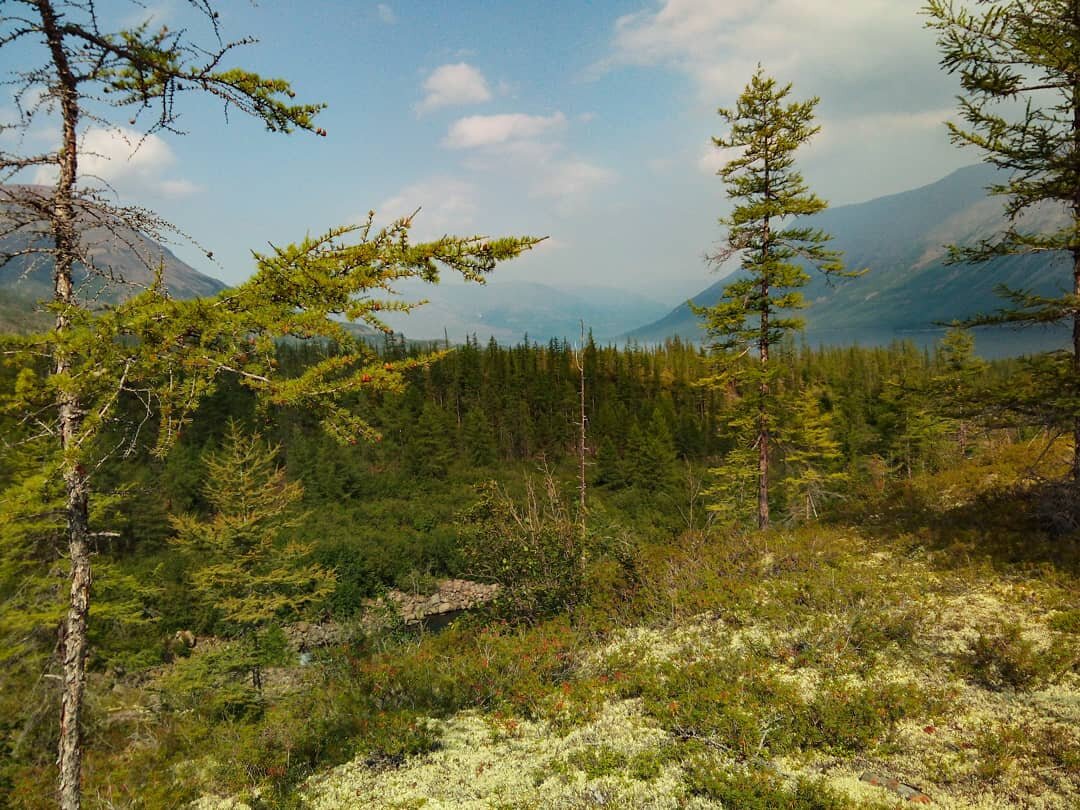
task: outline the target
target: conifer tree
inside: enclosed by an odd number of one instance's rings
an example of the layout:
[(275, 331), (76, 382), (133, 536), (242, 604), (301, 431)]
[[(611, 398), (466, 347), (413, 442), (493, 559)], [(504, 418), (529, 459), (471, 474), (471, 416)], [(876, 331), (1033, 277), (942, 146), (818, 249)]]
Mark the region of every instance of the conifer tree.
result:
[[(749, 444), (756, 453), (757, 485), (757, 522), (760, 529), (769, 526), (769, 472), (770, 446), (778, 409), (774, 386), (779, 371), (769, 352), (790, 333), (802, 328), (802, 321), (786, 313), (804, 305), (800, 290), (810, 279), (804, 267), (807, 263), (827, 274), (844, 273), (839, 254), (825, 247), (831, 237), (815, 227), (793, 223), (792, 219), (822, 212), (828, 205), (809, 190), (795, 166), (795, 152), (820, 130), (812, 121), (817, 98), (801, 102), (787, 102), (792, 85), (780, 86), (759, 67), (732, 109), (721, 108), (718, 113), (731, 130), (726, 136), (712, 139), (717, 148), (739, 150), (739, 154), (717, 171), (726, 184), (728, 197), (737, 201), (730, 215), (719, 220), (727, 229), (726, 246), (711, 259), (717, 264), (739, 255), (741, 272), (725, 289), (719, 303), (696, 310), (703, 318), (720, 371), (712, 381), (717, 386), (735, 380), (745, 397), (753, 397), (755, 414)], [(756, 362), (743, 361), (755, 352)]]
[(847, 474), (841, 469), (842, 455), (839, 443), (832, 434), (832, 413), (821, 408), (822, 391), (812, 389), (799, 392), (793, 396), (794, 402), (789, 404), (787, 416), (779, 432), (778, 441), (784, 451), (784, 483), (790, 512), (808, 521), (818, 516), (818, 507), (828, 497), (833, 496), (847, 479)]
[(956, 441), (961, 456), (966, 454), (971, 420), (986, 412), (986, 399), (987, 387), (984, 377), (988, 367), (986, 362), (977, 357), (974, 352), (975, 340), (968, 330), (960, 327), (952, 327), (938, 345), (936, 355), (937, 371), (930, 380), (930, 391), (939, 409), (945, 409), (950, 417), (956, 420)]
[[(301, 516), (294, 511), (303, 491), (298, 483), (286, 480), (285, 471), (276, 464), (277, 449), (266, 444), (258, 434), (244, 435), (234, 421), (230, 423), (222, 448), (204, 458), (207, 479), (202, 492), (214, 512), (208, 517), (189, 513), (172, 517), (173, 543), (187, 559), (192, 592), (207, 610), (218, 614), (223, 635), (257, 642), (258, 634), (273, 621), (297, 619), (305, 607), (326, 597), (334, 590), (334, 573), (318, 564), (301, 562), (311, 554), (312, 546), (294, 542), (283, 543), (278, 540), (281, 530), (299, 525)], [(254, 687), (261, 688), (257, 656), (252, 671)]]
[(667, 423), (659, 408), (655, 408), (646, 426), (634, 425), (630, 434), (626, 462), (626, 472), (629, 484), (651, 493), (659, 491), (671, 484), (674, 478), (674, 465), (676, 458), (674, 443)]
[[(1041, 324), (1067, 323), (1072, 329), (1071, 350), (1057, 369), (1049, 367), (1042, 397), (1046, 409), (1071, 428), (1074, 440), (1072, 475), (1075, 490), (1080, 491), (1080, 60), (1076, 51), (1080, 36), (1080, 5), (1074, 0), (977, 0), (978, 11), (953, 0), (930, 0), (923, 8), (928, 27), (937, 31), (944, 70), (958, 75), (965, 95), (958, 102), (963, 124), (948, 123), (953, 143), (981, 150), (985, 160), (1008, 175), (988, 190), (1005, 198), (1006, 230), (973, 246), (950, 248), (952, 262), (983, 262), (1004, 256), (1043, 253), (1061, 256), (1068, 260), (1070, 281), (1067, 291), (1056, 297), (1035, 296), (1024, 290), (1002, 289), (1010, 308), (992, 316), (976, 319), (976, 323)], [(1065, 215), (1060, 227), (1045, 229), (1038, 226), (1055, 220), (1044, 215), (1047, 208)], [(1025, 220), (1024, 215), (1042, 210), (1042, 215)]]
[(465, 456), (469, 463), (475, 466), (486, 466), (496, 463), (498, 452), (494, 437), (488, 420), (482, 409), (474, 405), (466, 411), (462, 426), (462, 443)]
[(407, 440), (406, 459), (410, 472), (420, 478), (441, 478), (445, 477), (452, 462), (454, 453), (453, 437), (455, 432), (451, 417), (429, 399), (424, 404), (418, 420)]

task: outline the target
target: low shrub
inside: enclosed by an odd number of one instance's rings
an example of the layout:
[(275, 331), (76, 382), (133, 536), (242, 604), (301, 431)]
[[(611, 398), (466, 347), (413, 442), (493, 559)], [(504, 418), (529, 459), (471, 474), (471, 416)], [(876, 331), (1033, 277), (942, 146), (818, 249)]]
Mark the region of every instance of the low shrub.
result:
[(686, 764), (687, 781), (691, 794), (720, 802), (722, 807), (743, 810), (845, 810), (855, 807), (850, 801), (830, 789), (821, 782), (801, 779), (791, 789), (779, 775), (757, 770), (735, 770), (716, 763), (705, 757), (700, 757)]
[(957, 662), (959, 672), (976, 684), (995, 691), (1010, 689), (1021, 691), (1036, 689), (1053, 682), (1063, 674), (1075, 660), (1063, 644), (1053, 644), (1047, 649), (1040, 649), (1025, 635), (1017, 624), (1005, 624), (995, 631), (980, 633)]
[(941, 707), (941, 699), (911, 684), (899, 683), (872, 683), (856, 688), (836, 682), (823, 684), (809, 707), (803, 744), (841, 752), (863, 752), (884, 738), (900, 720), (936, 713)]

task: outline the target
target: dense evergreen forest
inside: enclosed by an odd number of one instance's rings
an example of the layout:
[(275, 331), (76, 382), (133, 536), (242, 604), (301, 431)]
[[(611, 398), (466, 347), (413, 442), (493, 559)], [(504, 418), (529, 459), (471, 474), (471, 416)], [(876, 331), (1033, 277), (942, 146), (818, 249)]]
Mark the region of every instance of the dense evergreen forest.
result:
[[(251, 797), (242, 784), (272, 784), (277, 807), (309, 772), (358, 750), (389, 761), (438, 743), (414, 719), (472, 704), (418, 661), (402, 658), (419, 640), (434, 666), (476, 666), (477, 643), (508, 657), (485, 685), (461, 673), (481, 704), (535, 716), (548, 682), (589, 691), (557, 663), (586, 638), (608, 637), (621, 622), (687, 614), (749, 595), (708, 579), (691, 585), (704, 537), (752, 537), (753, 496), (717, 486), (734, 452), (743, 396), (707, 383), (714, 366), (705, 350), (675, 340), (658, 347), (549, 344), (418, 346), (389, 336), (379, 348), (379, 364), (409, 366), (403, 389), (363, 398), (377, 441), (339, 443), (325, 436), (312, 413), (294, 407), (263, 407), (241, 385), (223, 384), (167, 456), (157, 460), (143, 450), (113, 465), (99, 521), (112, 529), (96, 541), (96, 621), (92, 634), (91, 683), (110, 686), (89, 723), (95, 744), (87, 777), (94, 791), (127, 789), (140, 806), (159, 806), (216, 786)], [(777, 392), (785, 405), (775, 444), (774, 514), (782, 531), (798, 539), (804, 525), (823, 543), (850, 521), (901, 528), (940, 508), (953, 509), (997, 477), (1005, 491), (1067, 467), (1056, 426), (1008, 408), (1011, 397), (1037, 369), (1029, 360), (981, 362), (969, 334), (957, 330), (932, 353), (899, 342), (887, 348), (780, 346), (784, 372)], [(49, 628), (64, 605), (55, 563), (62, 525), (55, 514), (41, 513), (29, 528), (9, 511), (3, 523), (4, 766), (0, 781), (8, 805), (38, 806), (34, 796), (47, 796), (55, 715), (47, 686), (54, 640)], [(401, 624), (371, 629), (372, 599), (392, 588), (423, 595), (448, 576), (501, 582), (504, 596), (472, 620), (431, 637)], [(295, 648), (283, 631), (301, 621), (346, 629), (346, 647), (317, 648), (318, 668), (296, 669)], [(212, 781), (167, 774), (165, 763), (222, 744), (246, 747), (239, 760), (211, 765)], [(280, 372), (293, 379), (338, 352), (332, 344), (285, 344), (276, 348)], [(4, 491), (41, 497), (56, 485), (26, 473), (35, 460), (7, 453), (0, 471)], [(1065, 560), (1039, 533), (1059, 531), (1033, 515), (1045, 528), (1021, 529), (1023, 559)], [(581, 385), (586, 408), (586, 524), (577, 508)], [(146, 722), (152, 745), (132, 747), (122, 739)], [(268, 610), (222, 606), (246, 590)], [(296, 694), (283, 673), (323, 674)], [(264, 558), (248, 568), (217, 555), (251, 555), (253, 547)], [(9, 413), (3, 427), (9, 438), (31, 428)], [(531, 686), (513, 661), (522, 656), (538, 668)], [(122, 407), (125, 419), (140, 420), (142, 405), (135, 396)], [(3, 386), (28, 385), (28, 377), (4, 370)], [(316, 712), (303, 733), (289, 718)], [(797, 569), (806, 550), (794, 545), (786, 552)], [(1053, 672), (1068, 670), (1068, 659), (1058, 657)], [(199, 641), (192, 651), (181, 641), (189, 633)], [(460, 663), (445, 645), (459, 645)]]
[[(299, 521), (289, 532), (299, 538), (320, 538), (314, 557), (338, 571), (338, 587), (327, 603), (334, 615), (351, 615), (365, 598), (388, 586), (405, 586), (415, 577), (466, 575), (456, 523), (482, 483), (493, 478), (519, 492), (523, 478), (550, 472), (568, 487), (576, 487), (580, 385), (585, 390), (587, 482), (590, 498), (651, 538), (663, 539), (689, 527), (682, 516), (701, 478), (736, 449), (736, 432), (725, 427), (741, 413), (739, 393), (704, 384), (712, 366), (705, 350), (675, 340), (659, 347), (574, 346), (565, 341), (504, 347), (471, 341), (407, 372), (404, 391), (381, 393), (359, 403), (378, 435), (376, 442), (340, 443), (325, 435), (313, 415), (298, 408), (258, 408), (254, 397), (239, 385), (227, 384), (204, 405), (200, 415), (167, 458), (156, 460), (145, 449), (118, 464), (107, 489), (124, 494), (115, 507), (122, 530), (100, 548), (106, 554), (179, 573), (169, 556), (170, 515), (208, 512), (203, 492), (206, 457), (219, 450), (231, 423), (275, 447), (275, 460), (303, 489)], [(782, 346), (783, 397), (788, 404), (775, 454), (782, 471), (774, 505), (788, 525), (806, 519), (807, 476), (820, 474), (815, 513), (920, 473), (937, 471), (971, 453), (975, 439), (989, 429), (986, 418), (968, 415), (977, 388), (1019, 375), (1020, 361), (998, 361), (989, 367), (971, 354), (971, 340), (959, 332), (934, 354), (900, 342), (888, 348)], [(276, 353), (282, 374), (296, 377), (334, 352), (330, 346), (281, 345)], [(168, 631), (186, 628), (206, 631), (189, 612), (177, 613), (183, 578), (168, 583), (170, 611), (159, 611)], [(426, 355), (426, 349), (389, 338), (380, 350), (380, 362), (391, 365)], [(12, 454), (4, 460), (2, 483), (17, 484), (24, 469)], [(1001, 435), (1047, 436), (1053, 426), (1020, 424)], [(702, 503), (698, 505), (697, 521), (717, 519)], [(139, 419), (139, 401), (127, 402), (128, 419)], [(19, 433), (19, 422), (8, 419), (9, 436)]]

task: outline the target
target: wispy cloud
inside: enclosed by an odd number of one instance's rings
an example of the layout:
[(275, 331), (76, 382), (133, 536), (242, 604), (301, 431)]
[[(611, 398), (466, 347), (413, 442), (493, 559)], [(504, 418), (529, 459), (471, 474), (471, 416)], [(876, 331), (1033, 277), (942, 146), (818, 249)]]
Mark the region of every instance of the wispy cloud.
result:
[(492, 93), (485, 77), (478, 69), (464, 62), (439, 66), (428, 76), (423, 85), (426, 95), (416, 106), (416, 112), (420, 115), (445, 107), (482, 103), (492, 99)]
[(532, 189), (533, 196), (555, 198), (577, 197), (586, 195), (599, 188), (615, 182), (617, 176), (614, 171), (580, 159), (573, 159), (552, 164)]
[(376, 7), (376, 12), (379, 20), (385, 24), (392, 25), (397, 23), (398, 18), (392, 7), (384, 3), (379, 3)]
[(471, 229), (478, 209), (476, 198), (478, 190), (471, 183), (454, 177), (437, 176), (410, 185), (379, 204), (377, 211), (383, 221), (396, 219), (412, 215), (417, 209), (421, 210), (415, 221), (414, 232), (421, 238), (436, 238), (447, 233), (465, 233)]
[(471, 170), (498, 176), (500, 183), (510, 182), (527, 191), (529, 197), (551, 201), (557, 214), (571, 213), (580, 202), (598, 189), (616, 182), (618, 176), (614, 171), (576, 155), (570, 154), (565, 142), (571, 122), (561, 110), (548, 115), (534, 115), (519, 113), (465, 117), (453, 122), (443, 140), (443, 146), (450, 149), (466, 151), (468, 156), (463, 165)]
[(725, 102), (741, 89), (759, 63), (780, 80), (795, 80), (801, 88), (833, 87), (835, 106), (901, 111), (916, 109), (927, 96), (924, 79), (946, 84), (940, 73), (932, 35), (924, 29), (918, 13), (924, 0), (754, 0), (662, 0), (649, 9), (620, 17), (615, 23), (610, 54), (593, 67), (599, 73), (625, 65), (662, 66), (686, 72), (696, 80), (703, 96), (713, 102)]
[(484, 116), (472, 116), (459, 119), (452, 124), (443, 142), (445, 146), (454, 149), (465, 149), (503, 144), (513, 141), (522, 141), (531, 140), (565, 128), (567, 121), (566, 117), (561, 111), (548, 116), (520, 114), (522, 113)]
[[(87, 130), (80, 139), (79, 170), (80, 177), (88, 182), (101, 181), (124, 191), (142, 192), (171, 197), (187, 196), (201, 191), (200, 187), (186, 179), (168, 176), (178, 160), (166, 140), (154, 134), (146, 135), (124, 127), (110, 129), (94, 127)], [(41, 167), (35, 174), (34, 183), (52, 183), (57, 173), (52, 167)]]

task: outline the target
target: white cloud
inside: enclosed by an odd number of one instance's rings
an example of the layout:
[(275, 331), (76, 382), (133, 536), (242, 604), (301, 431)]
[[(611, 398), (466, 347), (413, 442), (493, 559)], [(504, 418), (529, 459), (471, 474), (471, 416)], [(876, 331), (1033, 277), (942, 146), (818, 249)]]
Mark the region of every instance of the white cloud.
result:
[(561, 111), (548, 116), (538, 116), (523, 114), (507, 114), (484, 116), (471, 116), (460, 119), (452, 124), (443, 142), (446, 147), (457, 149), (465, 149), (503, 144), (514, 141), (529, 141), (564, 129), (566, 125), (566, 117)]
[(939, 106), (954, 95), (953, 82), (940, 71), (933, 33), (925, 30), (919, 12), (924, 0), (660, 0), (652, 8), (621, 17), (615, 22), (611, 53), (593, 68), (601, 72), (625, 65), (661, 66), (685, 72), (696, 80), (704, 104), (727, 106), (744, 86), (759, 63), (780, 81), (794, 81), (796, 96), (823, 95), (822, 107), (847, 115), (862, 115), (870, 111), (917, 112), (929, 106)]
[(854, 68), (875, 64), (909, 48), (913, 41), (930, 42), (917, 13), (923, 1), (919, 0), (730, 0), (663, 0), (657, 8), (620, 17), (615, 24), (614, 53), (607, 64), (672, 65), (687, 69), (717, 92), (741, 89), (756, 64), (761, 61), (772, 72), (785, 72), (797, 79), (800, 66), (831, 70), (841, 64)]
[(384, 3), (379, 3), (376, 7), (376, 12), (381, 22), (390, 25), (395, 24), (398, 20), (397, 16), (393, 9), (388, 5)]
[(812, 148), (823, 152), (851, 139), (867, 140), (904, 134), (912, 134), (940, 129), (944, 138), (946, 130), (945, 121), (956, 118), (956, 111), (952, 108), (935, 108), (912, 113), (878, 112), (848, 118), (842, 121), (832, 122), (824, 117), (820, 121), (823, 130), (815, 137)]
[[(124, 127), (109, 129), (94, 127), (87, 130), (80, 139), (79, 170), (80, 178), (92, 184), (97, 180), (126, 191), (141, 191), (167, 196), (186, 196), (201, 190), (198, 186), (185, 179), (165, 176), (177, 163), (175, 155), (166, 141), (155, 134), (146, 135)], [(56, 172), (54, 167), (40, 167), (35, 175), (34, 182), (48, 184), (55, 180)]]
[(424, 99), (416, 105), (417, 113), (422, 114), (444, 107), (488, 102), (492, 97), (492, 93), (484, 76), (479, 70), (465, 62), (441, 65), (433, 71), (425, 81), (423, 87), (426, 92)]
[(463, 233), (471, 230), (478, 207), (476, 201), (476, 190), (473, 185), (457, 178), (441, 176), (411, 184), (380, 204), (377, 209), (381, 221), (388, 221), (411, 215), (419, 208), (420, 212), (416, 219), (413, 233), (420, 238), (436, 238), (447, 233)]
[(592, 66), (596, 74), (630, 65), (655, 67), (688, 75), (697, 91), (690, 117), (700, 134), (699, 146), (682, 151), (683, 166), (712, 175), (730, 157), (708, 144), (708, 135), (724, 135), (723, 122), (714, 113), (718, 106), (731, 107), (759, 64), (781, 83), (793, 82), (793, 99), (821, 96), (815, 117), (822, 128), (799, 159), (831, 199), (862, 200), (905, 182), (921, 182), (973, 159), (952, 148), (940, 128), (942, 121), (957, 117), (951, 108), (957, 91), (956, 79), (940, 70), (934, 32), (926, 30), (920, 12), (923, 0), (654, 0), (644, 10), (621, 17), (614, 23), (609, 56)]
[(553, 198), (564, 200), (569, 197), (580, 197), (588, 194), (599, 188), (615, 182), (617, 175), (609, 169), (578, 159), (557, 162), (547, 167), (533, 188), (532, 196)]
[(727, 151), (711, 145), (710, 144), (702, 153), (697, 163), (698, 168), (706, 174), (715, 175), (723, 165), (733, 158)]

